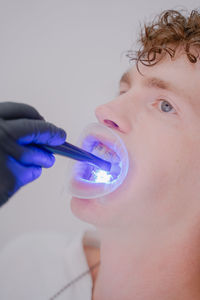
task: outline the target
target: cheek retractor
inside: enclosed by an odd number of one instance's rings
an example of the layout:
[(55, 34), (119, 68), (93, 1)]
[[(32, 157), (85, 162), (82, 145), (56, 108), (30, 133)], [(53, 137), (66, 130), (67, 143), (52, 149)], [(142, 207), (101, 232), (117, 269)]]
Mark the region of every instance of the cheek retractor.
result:
[(92, 123), (85, 128), (78, 141), (78, 146), (83, 149), (102, 159), (111, 163), (111, 167), (109, 171), (106, 171), (90, 163), (84, 162), (78, 162), (70, 161), (68, 187), (71, 194), (76, 197), (83, 198), (88, 198), (86, 199), (101, 197), (112, 192), (119, 187), (126, 177), (129, 165), (128, 154), (123, 142), (119, 136), (111, 129), (99, 123)]

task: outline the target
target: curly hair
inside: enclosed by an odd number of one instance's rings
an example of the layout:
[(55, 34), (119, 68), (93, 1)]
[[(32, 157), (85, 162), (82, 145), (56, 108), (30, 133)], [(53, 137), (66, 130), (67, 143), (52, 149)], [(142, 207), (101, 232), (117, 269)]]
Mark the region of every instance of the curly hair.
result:
[[(193, 10), (187, 15), (182, 14), (180, 11), (174, 10), (165, 10), (159, 15), (149, 24), (144, 24), (144, 26), (141, 30), (138, 42), (141, 48), (137, 51), (129, 50), (126, 55), (129, 59), (129, 61), (136, 61), (136, 66), (139, 71), (138, 64), (140, 62), (146, 66), (153, 66), (159, 61), (167, 54), (172, 58), (175, 56), (176, 50), (179, 46), (182, 46), (184, 50), (187, 57), (191, 63), (196, 63), (199, 56), (200, 42), (200, 14), (197, 10)], [(194, 54), (194, 51), (190, 51), (196, 49), (196, 54)]]

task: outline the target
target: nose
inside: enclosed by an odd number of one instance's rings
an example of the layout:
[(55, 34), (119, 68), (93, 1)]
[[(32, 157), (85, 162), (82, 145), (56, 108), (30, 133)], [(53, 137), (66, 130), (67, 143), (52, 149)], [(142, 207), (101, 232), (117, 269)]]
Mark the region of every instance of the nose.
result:
[(119, 96), (118, 100), (116, 99), (105, 104), (98, 106), (95, 111), (95, 114), (97, 118), (100, 123), (120, 132), (124, 133), (128, 133), (131, 129), (131, 124), (128, 117), (128, 112), (125, 101), (124, 100), (122, 104), (122, 101)]

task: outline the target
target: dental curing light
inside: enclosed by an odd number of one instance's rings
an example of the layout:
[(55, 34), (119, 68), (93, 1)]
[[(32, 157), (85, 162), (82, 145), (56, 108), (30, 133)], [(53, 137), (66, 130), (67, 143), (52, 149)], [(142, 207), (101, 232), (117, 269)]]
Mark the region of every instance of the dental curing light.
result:
[(99, 167), (101, 169), (105, 171), (110, 171), (111, 169), (111, 163), (96, 156), (82, 149), (67, 142), (64, 143), (64, 144), (57, 146), (51, 146), (43, 145), (42, 147), (47, 150), (55, 154), (56, 154), (70, 158), (75, 159), (73, 160), (87, 162)]
[(121, 185), (127, 175), (129, 164), (128, 154), (125, 146), (122, 140), (114, 130), (104, 125), (97, 123), (93, 123), (88, 125), (82, 133), (77, 144), (80, 148), (105, 161), (110, 162), (111, 166), (110, 170), (101, 169), (93, 164), (80, 162), (70, 161), (69, 163), (67, 181), (68, 189), (72, 195), (72, 196), (85, 199), (99, 198), (104, 199), (104, 196), (112, 192)]

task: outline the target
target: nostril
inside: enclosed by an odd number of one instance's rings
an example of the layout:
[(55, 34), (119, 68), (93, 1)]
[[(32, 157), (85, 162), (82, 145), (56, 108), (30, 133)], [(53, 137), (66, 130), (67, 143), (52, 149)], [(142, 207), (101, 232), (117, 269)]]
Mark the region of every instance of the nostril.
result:
[(104, 122), (106, 125), (112, 128), (119, 128), (119, 126), (114, 122), (110, 120), (106, 119), (105, 118)]

